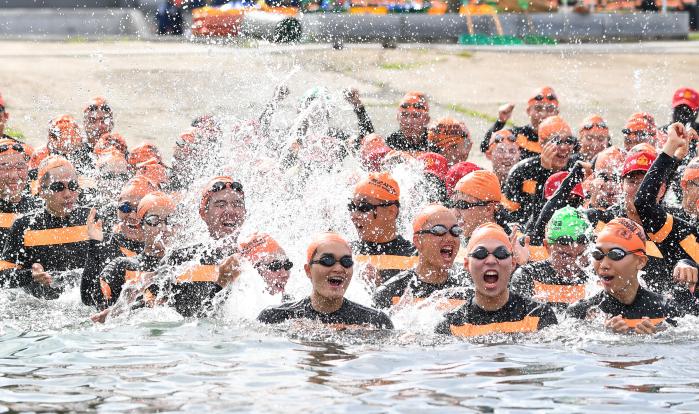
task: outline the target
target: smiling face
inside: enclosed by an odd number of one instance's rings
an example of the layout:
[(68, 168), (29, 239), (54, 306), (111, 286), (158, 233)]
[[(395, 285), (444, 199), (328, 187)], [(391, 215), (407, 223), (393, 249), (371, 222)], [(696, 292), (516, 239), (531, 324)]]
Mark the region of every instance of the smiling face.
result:
[(28, 168), (27, 161), (24, 154), (12, 151), (8, 151), (0, 154), (0, 193), (3, 198), (11, 198), (20, 194), (24, 189), (26, 185), (28, 177)]
[(208, 228), (210, 235), (216, 239), (221, 239), (227, 236), (237, 234), (245, 220), (246, 212), (245, 202), (243, 194), (228, 187), (220, 191), (212, 193), (208, 201), (203, 218)]
[[(45, 201), (47, 209), (53, 214), (60, 217), (67, 216), (75, 207), (79, 194), (79, 190), (73, 191), (68, 188), (68, 184), (72, 181), (77, 182), (78, 178), (74, 169), (67, 166), (62, 166), (50, 170), (43, 178), (40, 184), (40, 195)], [(54, 192), (49, 187), (54, 183), (63, 183), (64, 189), (59, 192)]]
[[(568, 136), (562, 136), (554, 135), (547, 140), (545, 144), (551, 143), (555, 143), (556, 147), (550, 162), (553, 168), (553, 170), (557, 171), (563, 169), (568, 162), (573, 152), (575, 145), (567, 142)], [(544, 156), (542, 152), (542, 157)]]
[[(492, 202), (484, 206), (475, 206), (465, 209), (453, 208), (452, 211), (457, 218), (458, 225), (463, 228), (465, 237), (469, 237), (475, 228), (481, 224), (488, 222), (493, 222), (495, 219), (496, 202)], [(481, 201), (473, 197), (457, 191), (452, 194), (451, 200), (455, 202), (462, 201), (470, 203), (475, 203)]]
[(306, 264), (304, 267), (305, 272), (311, 281), (314, 293), (321, 298), (331, 301), (342, 299), (351, 281), (353, 273), (353, 266), (347, 269), (342, 266), (339, 261), (342, 257), (347, 256), (351, 257), (352, 253), (350, 249), (346, 244), (335, 241), (328, 241), (319, 245), (312, 257), (312, 261), (321, 259), (324, 256), (331, 256), (336, 259), (336, 263), (328, 268), (320, 263)]
[(142, 197), (142, 194), (131, 192), (133, 193), (122, 193), (119, 198), (117, 206), (120, 206), (127, 202), (131, 206), (132, 211), (126, 214), (117, 207), (117, 218), (121, 224), (121, 234), (129, 240), (139, 241), (143, 241), (143, 230), (139, 219), (136, 213), (137, 207)]
[[(379, 242), (384, 241), (386, 237), (394, 235), (398, 211), (398, 206), (393, 205), (384, 207), (376, 207), (373, 211), (363, 212), (355, 210), (350, 213), (351, 220), (354, 225), (361, 240), (375, 242)], [(356, 205), (360, 205), (366, 203), (373, 205), (385, 204), (386, 202), (374, 197), (356, 194), (351, 201)]]
[(449, 145), (442, 149), (442, 154), (448, 160), (449, 165), (453, 165), (460, 162), (465, 162), (468, 158), (472, 147), (472, 143), (470, 138), (466, 137), (463, 142), (457, 142)]
[[(458, 252), (460, 243), (460, 239), (449, 232), (442, 236), (438, 236), (430, 234), (414, 234), (413, 241), (418, 251), (420, 259), (420, 263), (430, 269), (439, 270), (447, 270), (451, 268)], [(456, 216), (450, 211), (441, 211), (431, 215), (420, 230), (428, 230), (437, 225), (441, 225), (449, 229), (458, 225)]]
[(580, 147), (580, 153), (585, 161), (591, 161), (598, 153), (607, 148), (610, 138), (608, 132), (606, 134), (601, 132), (601, 130), (586, 130), (582, 129), (579, 137)]
[(255, 264), (255, 267), (258, 272), (267, 285), (267, 292), (274, 295), (284, 292), (287, 283), (290, 277), (290, 270), (286, 270), (282, 267), (272, 269), (270, 265), (287, 262), (289, 260), (284, 252), (280, 252), (274, 255), (268, 255)]
[[(611, 260), (609, 257), (603, 257), (602, 260), (593, 260), (593, 267), (604, 289), (613, 296), (622, 295), (630, 289), (635, 290), (639, 284), (637, 276), (638, 272), (643, 269), (647, 261), (647, 257), (631, 254), (627, 254), (624, 258), (618, 261)], [(599, 242), (594, 246), (604, 253), (608, 253), (610, 249), (621, 247), (613, 243), (605, 242)]]
[[(493, 298), (507, 294), (510, 278), (516, 264), (513, 256), (501, 260), (490, 254), (484, 259), (480, 260), (473, 257), (467, 257), (465, 264), (468, 269), (471, 276), (477, 293), (486, 297)], [(480, 242), (474, 247), (472, 251), (479, 247), (482, 247), (491, 252), (500, 247), (506, 248), (501, 241), (493, 239), (485, 239)]]
[[(166, 246), (172, 237), (173, 233), (172, 222), (172, 216), (174, 212), (174, 208), (162, 206), (155, 206), (147, 211), (142, 224), (143, 232), (144, 242), (147, 247), (153, 247), (157, 246), (161, 243)], [(147, 224), (147, 221), (154, 220), (160, 222), (156, 225)], [(149, 217), (153, 217), (153, 219), (149, 219)]]
[(516, 143), (506, 140), (496, 145), (491, 154), (491, 159), (494, 171), (499, 175), (506, 175), (515, 164), (520, 161), (521, 153), (520, 148)]

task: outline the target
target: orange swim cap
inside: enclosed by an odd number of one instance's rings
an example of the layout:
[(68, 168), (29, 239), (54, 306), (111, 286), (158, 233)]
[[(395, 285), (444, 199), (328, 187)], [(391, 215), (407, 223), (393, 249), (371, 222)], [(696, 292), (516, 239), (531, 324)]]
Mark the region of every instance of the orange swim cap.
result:
[(496, 240), (500, 242), (511, 252), (512, 250), (512, 245), (509, 238), (502, 227), (494, 223), (485, 223), (478, 226), (472, 233), (466, 248), (467, 253), (471, 253), (483, 240)]
[(452, 214), (451, 210), (440, 204), (429, 204), (422, 209), (414, 218), (412, 224), (413, 232), (415, 233), (418, 231), (422, 230), (422, 228), (430, 218), (434, 215), (438, 213), (446, 212)]
[(535, 90), (533, 95), (528, 101), (528, 107), (541, 103), (544, 104), (552, 104), (558, 107), (559, 103), (555, 91), (550, 87), (546, 86)]
[(128, 181), (124, 186), (120, 194), (120, 197), (128, 195), (134, 195), (139, 198), (143, 198), (144, 196), (152, 192), (155, 192), (156, 190), (155, 186), (145, 177), (141, 176), (135, 176)]
[(428, 130), (428, 140), (441, 149), (447, 148), (453, 145), (462, 143), (469, 137), (469, 133), (468, 129), (464, 123), (449, 117), (446, 117), (438, 120), (435, 125)]
[(625, 159), (625, 155), (618, 147), (613, 146), (605, 149), (596, 155), (593, 161), (594, 163), (593, 168), (595, 172), (619, 173), (622, 168)]
[[(0, 152), (0, 156), (4, 154), (8, 154), (15, 153), (20, 154), (24, 156), (26, 160), (29, 160), (32, 152), (31, 147), (23, 143), (16, 141), (12, 139), (8, 139), (2, 138), (0, 141), (0, 147), (7, 146), (7, 150)], [(13, 146), (18, 145), (22, 147), (22, 151), (17, 151)]]
[(481, 201), (487, 201), (500, 202), (502, 197), (499, 179), (493, 172), (485, 170), (477, 170), (469, 173), (460, 179), (455, 186), (455, 190), (464, 194), (475, 198)]
[(424, 111), (429, 111), (429, 104), (427, 96), (422, 92), (416, 91), (412, 91), (406, 93), (401, 100), (399, 104), (400, 106), (407, 105), (413, 110)]
[(354, 194), (376, 198), (383, 201), (398, 201), (400, 196), (400, 189), (398, 184), (388, 171), (377, 173), (371, 173), (357, 184), (354, 189)]
[(326, 232), (315, 236), (307, 248), (307, 263), (311, 264), (310, 263), (313, 257), (317, 250), (320, 246), (326, 243), (335, 242), (343, 244), (347, 246), (351, 252), (351, 247), (345, 238), (338, 234), (334, 232)]
[(157, 159), (151, 159), (136, 165), (136, 176), (144, 176), (155, 185), (158, 187), (160, 187), (168, 182), (169, 178), (167, 169), (163, 164), (159, 163)]
[(121, 134), (114, 132), (103, 134), (96, 143), (94, 149), (95, 154), (99, 154), (111, 148), (114, 148), (126, 155), (129, 149), (125, 140)]
[(158, 148), (154, 144), (150, 143), (143, 143), (135, 147), (130, 150), (127, 159), (128, 163), (133, 167), (134, 167), (138, 164), (145, 162), (151, 159), (155, 159), (162, 164), (162, 156)]
[(148, 212), (150, 210), (156, 207), (161, 207), (168, 208), (172, 210), (176, 209), (176, 205), (174, 201), (171, 197), (164, 193), (159, 191), (155, 191), (157, 192), (152, 192), (144, 196), (139, 203), (137, 209), (137, 217), (142, 220)]
[(51, 155), (44, 159), (40, 164), (38, 168), (37, 181), (39, 183), (41, 183), (45, 175), (51, 170), (62, 167), (68, 167), (75, 172), (74, 165), (64, 157), (59, 155)]
[(100, 153), (96, 161), (96, 166), (99, 168), (106, 167), (108, 166), (118, 170), (121, 166), (123, 169), (123, 171), (128, 171), (128, 164), (124, 155), (124, 154), (115, 148), (111, 148)]
[(281, 246), (269, 234), (263, 233), (254, 233), (245, 240), (241, 242), (240, 245), (242, 255), (244, 256), (254, 264), (258, 263), (267, 257), (283, 256), (285, 253)]
[(584, 119), (580, 126), (579, 133), (586, 131), (587, 132), (598, 134), (609, 134), (609, 129), (605, 120), (601, 116), (597, 115), (590, 115)]
[(640, 250), (634, 254), (641, 256), (645, 255), (646, 243), (647, 239), (643, 228), (637, 223), (627, 218), (616, 218), (604, 226), (597, 236), (596, 242), (601, 243), (611, 243), (617, 245), (627, 251)]
[[(208, 181), (204, 188), (203, 188), (199, 206), (199, 213), (201, 217), (204, 217), (208, 203), (210, 198), (213, 193), (222, 189), (217, 190), (213, 187), (217, 187), (217, 183), (222, 183), (226, 184), (229, 183), (232, 185), (239, 184), (229, 176), (217, 176)], [(241, 184), (240, 189), (240, 194), (244, 196), (244, 193)]]
[(561, 117), (556, 115), (547, 118), (538, 126), (538, 134), (539, 140), (543, 143), (549, 140), (554, 134), (562, 137), (568, 137), (573, 135), (572, 130), (566, 121)]

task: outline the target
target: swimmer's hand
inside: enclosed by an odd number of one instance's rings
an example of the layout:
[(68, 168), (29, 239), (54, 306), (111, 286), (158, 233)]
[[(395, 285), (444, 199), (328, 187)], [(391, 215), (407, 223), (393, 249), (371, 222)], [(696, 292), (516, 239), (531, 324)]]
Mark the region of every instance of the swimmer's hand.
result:
[(364, 268), (360, 272), (361, 276), (367, 281), (372, 284), (376, 286), (380, 286), (382, 282), (378, 269), (372, 265), (367, 263)]
[(217, 284), (224, 288), (236, 280), (240, 275), (240, 256), (237, 254), (233, 254), (225, 259), (221, 264), (218, 269), (219, 276), (218, 274)]
[(677, 283), (682, 284), (686, 284), (693, 293), (696, 285), (699, 280), (699, 269), (693, 266), (679, 262), (673, 270), (673, 278)]
[(282, 101), (288, 97), (290, 93), (290, 91), (287, 85), (281, 85), (277, 86), (274, 91), (273, 97), (273, 101), (278, 103)]
[(656, 333), (656, 327), (647, 317), (643, 317), (642, 322), (637, 325), (634, 329), (634, 332), (638, 334), (652, 334)]
[(546, 169), (553, 170), (553, 160), (558, 150), (558, 145), (554, 140), (550, 140), (544, 144), (540, 158), (541, 165)]
[(593, 174), (593, 170), (592, 165), (591, 163), (579, 160), (577, 161), (576, 162), (576, 166), (580, 166), (583, 170), (584, 171), (584, 175), (586, 178), (592, 175)]
[(510, 228), (512, 229), (512, 233), (510, 236), (510, 241), (513, 248), (513, 254), (518, 265), (522, 266), (529, 262), (530, 256), (530, 237), (522, 235), (518, 225), (514, 225)]
[(49, 273), (46, 272), (41, 264), (38, 263), (34, 263), (31, 268), (33, 281), (41, 285), (47, 286), (52, 283), (52, 279)]
[(503, 105), (498, 108), (498, 121), (502, 123), (506, 123), (511, 118), (513, 110), (515, 106), (515, 105), (511, 103), (508, 103)]
[(624, 319), (623, 319), (621, 315), (618, 315), (608, 319), (604, 323), (605, 327), (610, 330), (616, 333), (624, 333), (624, 334), (628, 333), (631, 329)]
[(112, 309), (108, 308), (100, 312), (91, 316), (90, 319), (95, 323), (105, 323), (106, 319), (109, 315)]
[(361, 108), (363, 104), (360, 98), (359, 91), (355, 88), (349, 88), (343, 90), (343, 95), (345, 99), (355, 110)]
[(90, 240), (103, 241), (103, 225), (102, 220), (97, 219), (97, 213), (95, 208), (91, 208), (87, 220), (87, 233)]
[(666, 142), (663, 147), (663, 152), (678, 159), (682, 159), (688, 154), (688, 143), (690, 134), (681, 123), (677, 122), (671, 125), (668, 129), (668, 137)]

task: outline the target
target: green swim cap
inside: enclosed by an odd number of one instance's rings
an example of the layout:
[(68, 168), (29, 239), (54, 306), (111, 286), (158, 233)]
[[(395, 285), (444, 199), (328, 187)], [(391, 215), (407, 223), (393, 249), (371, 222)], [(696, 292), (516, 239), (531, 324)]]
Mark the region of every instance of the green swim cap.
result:
[(546, 229), (546, 235), (548, 243), (556, 243), (559, 239), (564, 238), (571, 241), (577, 241), (582, 236), (588, 236), (588, 232), (591, 227), (586, 217), (578, 210), (570, 206), (566, 206), (556, 211), (548, 223)]

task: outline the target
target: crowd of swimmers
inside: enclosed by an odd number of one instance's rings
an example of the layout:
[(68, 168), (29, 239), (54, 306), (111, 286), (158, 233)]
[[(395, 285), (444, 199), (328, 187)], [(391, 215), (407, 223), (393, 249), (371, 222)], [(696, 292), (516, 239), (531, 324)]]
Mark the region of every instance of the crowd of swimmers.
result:
[[(435, 333), (468, 337), (499, 333), (527, 333), (557, 324), (561, 317), (581, 319), (618, 333), (652, 334), (675, 324), (678, 317), (699, 314), (697, 293), (699, 250), (699, 160), (697, 156), (699, 92), (683, 87), (672, 95), (672, 121), (659, 127), (650, 113), (631, 113), (622, 131), (622, 146), (614, 146), (607, 122), (600, 115), (589, 115), (575, 131), (559, 114), (559, 98), (551, 87), (537, 89), (525, 105), (530, 124), (515, 127), (510, 120), (515, 104), (502, 105), (494, 124), (478, 143), (463, 122), (452, 118), (431, 119), (428, 96), (417, 91), (404, 94), (397, 109), (398, 130), (384, 137), (377, 133), (356, 89), (343, 92), (357, 119), (357, 130), (353, 133), (329, 126), (334, 116), (323, 104), (328, 92), (318, 87), (303, 95), (297, 106), (300, 120), (281, 134), (285, 139), (273, 139), (273, 115), (291, 91), (280, 86), (258, 118), (233, 126), (240, 143), (234, 152), (223, 143), (227, 128), (214, 116), (200, 116), (173, 144), (173, 159), (166, 163), (159, 148), (150, 142), (131, 147), (114, 129), (116, 113), (104, 97), (93, 98), (85, 107), (81, 121), (67, 114), (50, 120), (46, 144), (38, 149), (5, 133), (9, 105), (0, 97), (0, 273), (0, 288), (21, 289), (42, 300), (54, 300), (64, 293), (71, 275), (76, 275), (83, 304), (95, 308), (93, 320), (99, 323), (120, 313), (144, 307), (170, 306), (185, 317), (205, 317), (234, 297), (229, 287), (239, 282), (244, 265), (254, 267), (268, 294), (282, 298), (279, 305), (263, 309), (257, 320), (271, 325), (293, 319), (307, 319), (341, 328), (393, 329), (390, 316), (400, 309), (430, 302), (443, 314)], [(299, 192), (312, 171), (340, 169), (358, 165), (345, 213), (351, 220), (357, 234), (343, 235), (331, 230), (309, 237), (302, 267), (312, 286), (306, 298), (293, 297), (286, 289), (294, 265), (280, 243), (262, 229), (240, 238), (241, 229), (248, 215), (250, 191), (235, 168), (293, 171), (298, 184), (287, 189)], [(344, 296), (353, 277), (361, 277), (371, 292), (372, 308), (351, 301)], [(412, 237), (402, 237), (401, 202), (418, 195), (424, 203), (411, 218)], [(181, 212), (199, 216), (207, 231), (195, 244), (172, 243), (191, 232)], [(401, 192), (394, 170), (405, 164), (419, 167), (419, 184)], [(482, 151), (489, 161), (489, 169), (468, 161), (471, 151)], [(201, 178), (202, 167), (221, 168), (220, 173)], [(195, 203), (183, 201), (194, 193)]]

